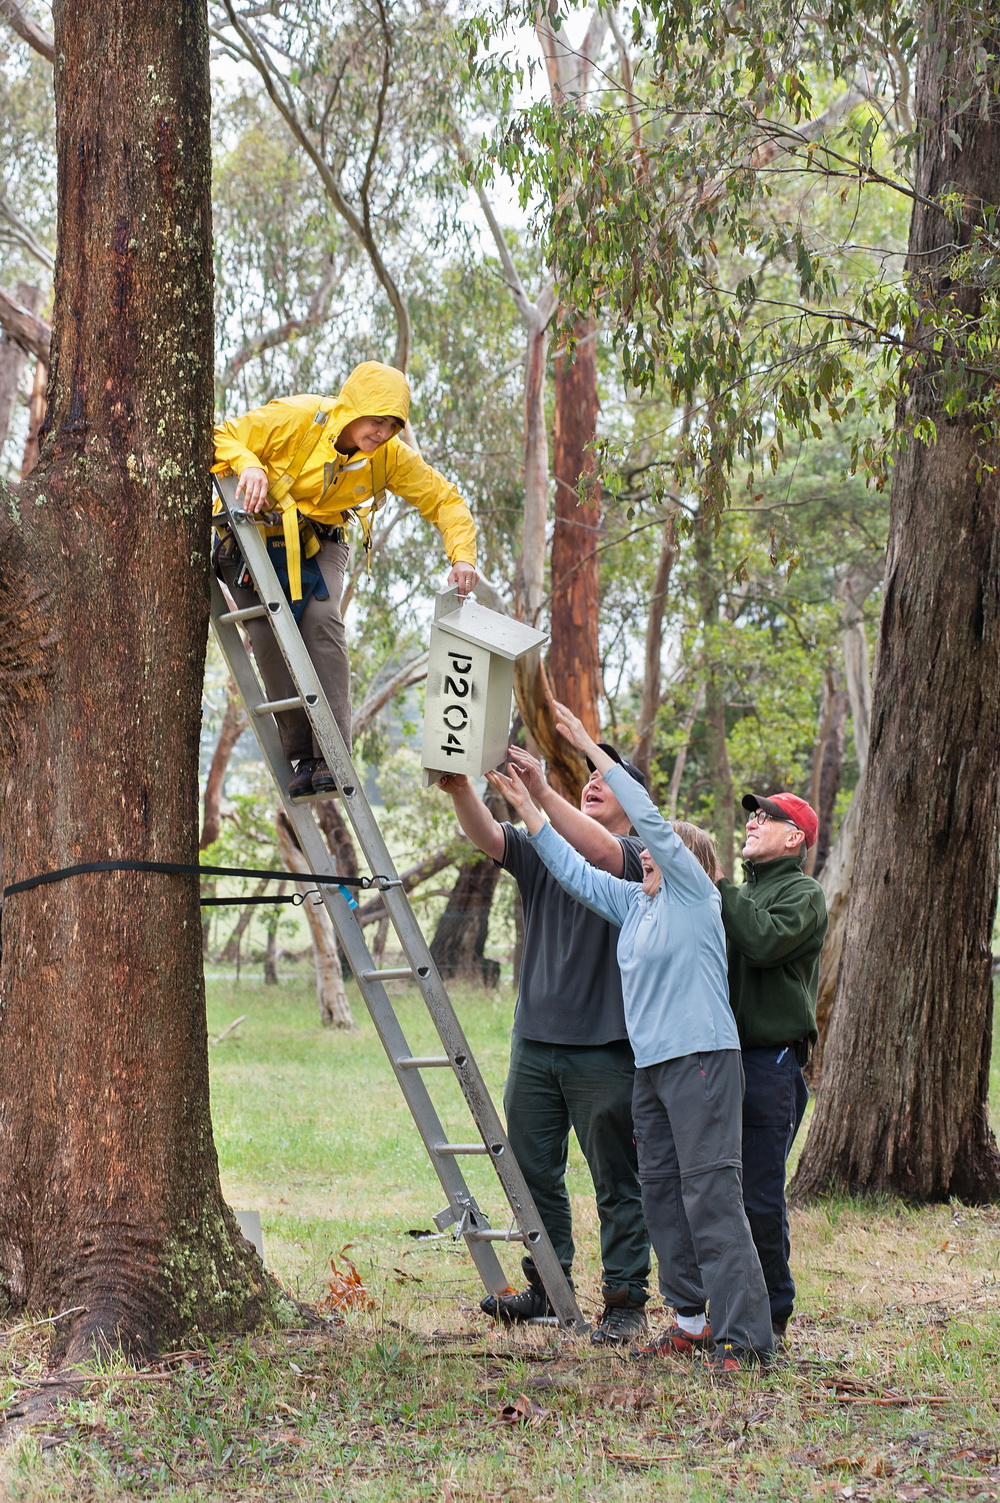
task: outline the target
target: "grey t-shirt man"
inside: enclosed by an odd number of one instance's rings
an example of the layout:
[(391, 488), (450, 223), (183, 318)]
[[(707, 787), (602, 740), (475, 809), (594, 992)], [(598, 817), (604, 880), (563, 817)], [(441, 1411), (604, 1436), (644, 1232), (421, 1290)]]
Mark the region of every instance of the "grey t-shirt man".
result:
[[(617, 952), (618, 929), (585, 907), (565, 891), (538, 856), (525, 830), (504, 822), (505, 851), (500, 865), (514, 877), (521, 896), (524, 924), (524, 942), (518, 998), (513, 1023), (513, 1036), (537, 1042), (573, 1046), (598, 1046), (627, 1039)], [(642, 881), (641, 840), (629, 835), (615, 837), (622, 848), (625, 880)]]

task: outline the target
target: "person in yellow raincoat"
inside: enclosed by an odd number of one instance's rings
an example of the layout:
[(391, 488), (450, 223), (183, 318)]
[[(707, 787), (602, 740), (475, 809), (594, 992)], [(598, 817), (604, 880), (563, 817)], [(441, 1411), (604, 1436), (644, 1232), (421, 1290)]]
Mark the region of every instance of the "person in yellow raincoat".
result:
[[(336, 399), (306, 394), (279, 399), (215, 428), (215, 473), (237, 473), (236, 498), (248, 514), (273, 517), (267, 541), (309, 653), (349, 749), (351, 744), (350, 667), (340, 603), (348, 554), (347, 528), (359, 522), (365, 547), (370, 546), (371, 516), (387, 489), (411, 504), (440, 531), (452, 569), (448, 579), (464, 598), (477, 584), (475, 526), (468, 506), (456, 488), (397, 437), (409, 414), (410, 391), (403, 372), (375, 361), (354, 368)], [(317, 746), (304, 709), (279, 713), (277, 720), (284, 752), (296, 769), (288, 790), (293, 797), (333, 791), (335, 781)], [(286, 666), (266, 620), (246, 623), (257, 663), (270, 699), (288, 698), (295, 692)], [(224, 538), (216, 556), (219, 571), (240, 609), (257, 601), (233, 540)]]

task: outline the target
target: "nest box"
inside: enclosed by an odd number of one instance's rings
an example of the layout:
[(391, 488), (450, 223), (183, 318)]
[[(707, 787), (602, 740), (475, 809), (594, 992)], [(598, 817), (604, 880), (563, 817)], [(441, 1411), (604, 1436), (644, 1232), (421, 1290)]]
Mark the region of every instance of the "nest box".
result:
[(546, 634), (467, 598), (459, 604), (456, 588), (438, 594), (430, 644), (422, 753), (425, 785), (436, 782), (444, 773), (460, 773), (474, 777), (505, 764), (509, 737), (515, 661), (545, 641)]

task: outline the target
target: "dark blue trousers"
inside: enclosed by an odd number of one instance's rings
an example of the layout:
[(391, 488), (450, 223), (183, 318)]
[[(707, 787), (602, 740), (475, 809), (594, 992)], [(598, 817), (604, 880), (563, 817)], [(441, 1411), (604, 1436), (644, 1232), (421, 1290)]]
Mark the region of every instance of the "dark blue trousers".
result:
[(773, 1325), (782, 1329), (793, 1312), (795, 1288), (789, 1264), (790, 1246), (785, 1189), (786, 1163), (810, 1095), (793, 1049), (759, 1048), (742, 1050), (745, 1089), (743, 1103), (743, 1192), (745, 1209), (767, 1288)]

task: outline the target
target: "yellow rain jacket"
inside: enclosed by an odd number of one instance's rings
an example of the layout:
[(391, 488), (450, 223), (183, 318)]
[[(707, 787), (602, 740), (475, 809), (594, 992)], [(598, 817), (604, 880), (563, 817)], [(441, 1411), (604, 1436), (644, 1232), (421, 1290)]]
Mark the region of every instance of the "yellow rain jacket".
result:
[(304, 519), (332, 526), (343, 526), (386, 488), (415, 507), (441, 534), (449, 561), (476, 564), (475, 527), (470, 510), (456, 488), (396, 436), (370, 455), (338, 453), (335, 443), (344, 429), (357, 417), (394, 417), (406, 423), (411, 393), (404, 373), (375, 361), (356, 366), (335, 398), (307, 394), (278, 399), (215, 428), (215, 473), (239, 473), (252, 465), (267, 473), (270, 499), (282, 514), (282, 527), (268, 530), (285, 534), (291, 599), (301, 599), (299, 526)]

